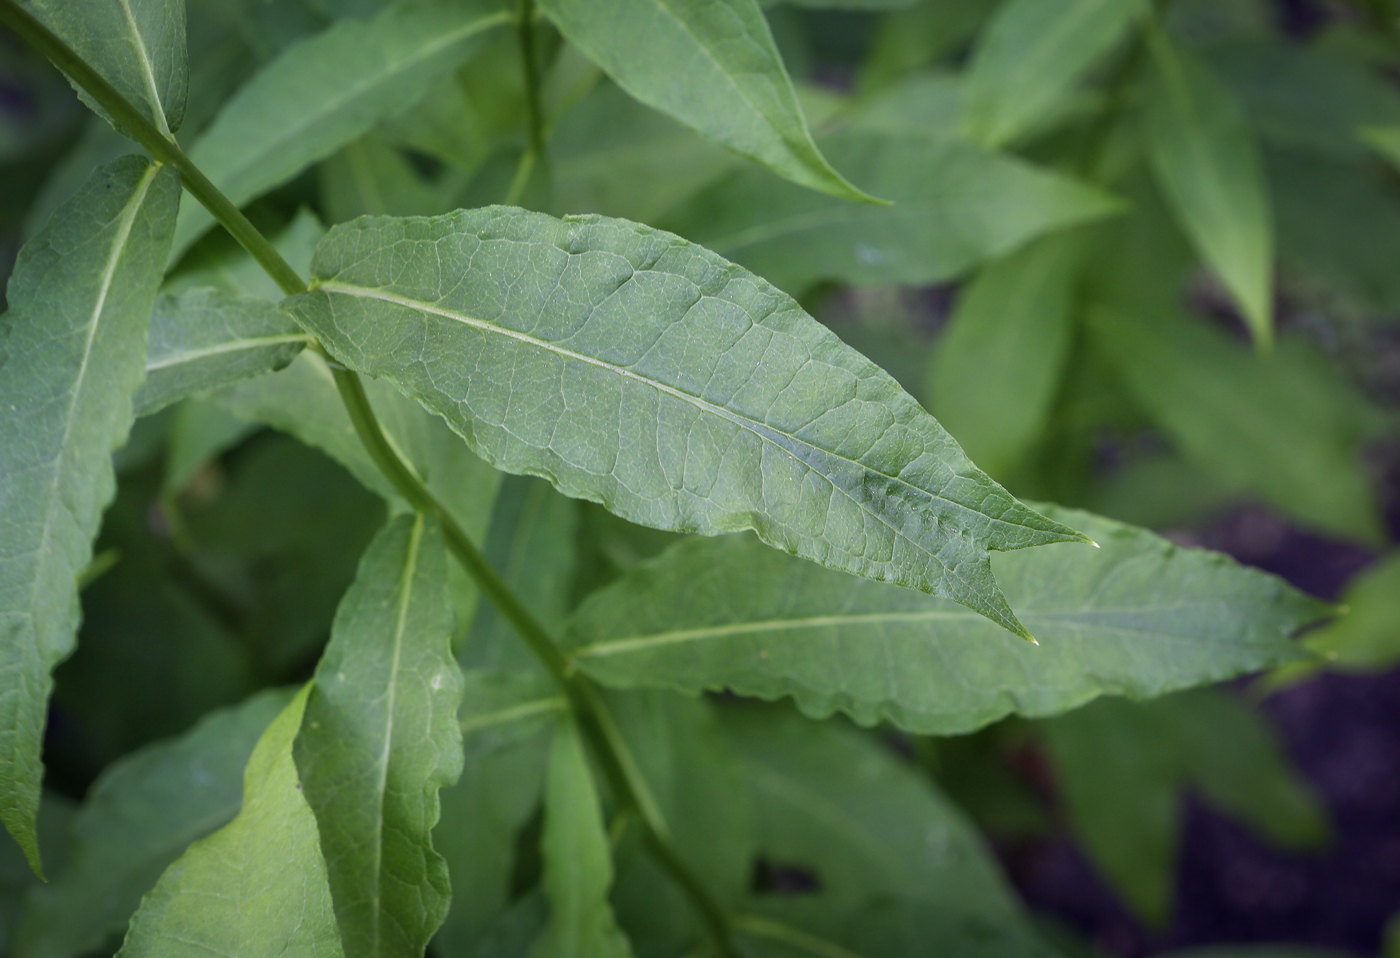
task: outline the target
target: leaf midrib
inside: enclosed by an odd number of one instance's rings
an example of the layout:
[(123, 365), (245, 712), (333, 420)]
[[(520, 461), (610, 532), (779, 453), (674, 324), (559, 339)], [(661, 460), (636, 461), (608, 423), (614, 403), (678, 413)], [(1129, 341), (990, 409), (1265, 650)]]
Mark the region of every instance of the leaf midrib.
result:
[(309, 344), (312, 338), (302, 333), (260, 337), (253, 337), (226, 341), (218, 345), (180, 351), (146, 365), (147, 374), (187, 363), (191, 363), (208, 357), (232, 352), (249, 351), (263, 347), (295, 343)]
[(128, 0), (119, 0), (125, 18), (134, 40), (138, 56), (155, 120), (161, 134), (168, 139), (172, 136), (165, 113), (165, 109), (156, 85), (153, 66), (145, 41), (137, 25)]
[[(798, 456), (780, 440), (785, 438), (810, 450), (845, 462), (868, 473), (899, 484), (931, 500), (944, 503), (965, 515), (974, 515), (988, 522), (1016, 529), (1024, 528), (969, 509), (965, 506), (915, 486), (904, 479), (884, 473), (795, 436), (791, 436), (697, 396), (628, 369), (507, 327), (487, 322), (465, 314), (390, 293), (336, 282), (320, 282), (316, 288), (322, 291), (378, 300), (450, 319), (484, 332), (499, 334), (556, 354), (563, 358), (579, 361), (636, 381), (724, 419), (782, 450), (799, 461), (862, 511), (886, 526), (898, 538), (911, 544), (935, 562), (949, 578), (967, 581), (960, 576), (956, 577), (938, 555), (903, 533), (887, 520), (826, 476), (806, 459)], [(947, 529), (949, 536), (964, 536), (960, 529)]]

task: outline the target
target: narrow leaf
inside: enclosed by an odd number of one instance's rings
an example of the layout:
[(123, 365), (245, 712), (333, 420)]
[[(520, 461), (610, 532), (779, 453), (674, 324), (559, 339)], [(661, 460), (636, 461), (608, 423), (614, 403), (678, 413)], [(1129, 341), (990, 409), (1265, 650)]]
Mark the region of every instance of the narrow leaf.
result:
[(157, 299), (151, 319), (146, 367), (146, 381), (135, 401), (136, 414), (144, 416), (195, 393), (204, 393), (246, 378), (267, 374), (288, 365), (305, 346), (310, 338), (273, 303), (263, 299), (234, 296), (214, 288), (199, 288), (176, 294), (163, 294)]
[(544, 866), (543, 887), (550, 909), (548, 924), (530, 951), (531, 958), (627, 958), (633, 951), (615, 920), (608, 898), (613, 878), (611, 851), (599, 801), (577, 727), (570, 719), (556, 723), (545, 787), (545, 822), (541, 848)]
[(1273, 340), (1273, 224), (1267, 186), (1257, 148), (1234, 96), (1199, 63), (1158, 31), (1151, 36), (1152, 66), (1146, 101), (1146, 148), (1153, 170), (1185, 233), (1234, 297), (1257, 344), (1266, 348)]
[(240, 809), (243, 771), (258, 739), (291, 697), (287, 692), (264, 692), (233, 708), (212, 713), (181, 738), (147, 747), (110, 766), (94, 785), (72, 825), (73, 843), (69, 863), (52, 883), (35, 888), (29, 895), (14, 950), (17, 958), (73, 958), (101, 950), (109, 935), (118, 934), (165, 869), (192, 843), (227, 823)]
[(1056, 508), (1047, 512), (1090, 533), (1103, 548), (1092, 550), (1062, 546), (999, 556), (996, 568), (1009, 600), (1040, 640), (1039, 648), (1015, 641), (991, 624), (947, 601), (835, 573), (763, 548), (747, 537), (686, 541), (589, 598), (572, 618), (566, 638), (578, 667), (606, 684), (621, 687), (664, 687), (691, 693), (726, 689), (770, 699), (790, 694), (805, 712), (819, 718), (841, 710), (864, 724), (887, 720), (912, 731), (937, 734), (964, 733), (1012, 712), (1032, 716), (1062, 712), (1101, 694), (1150, 695), (1225, 678), (1298, 656), (1289, 634), (1325, 614), (1325, 607), (1273, 578), (1206, 551), (1180, 549), (1153, 534), (1091, 515)]
[(991, 149), (1006, 145), (1057, 108), (1087, 68), (1117, 43), (1146, 8), (1144, 0), (1067, 0), (1058, 3), (1041, 0), (1012, 0), (1002, 5), (983, 34), (968, 69), (963, 127), (973, 140)]
[(282, 711), (259, 740), (244, 774), (242, 810), (228, 826), (194, 844), (165, 872), (133, 918), (119, 957), (124, 958), (184, 958), (194, 952), (222, 955), (302, 955), (339, 958), (342, 954), (313, 813), (302, 793), (291, 752), (311, 687), (307, 685)]
[(40, 751), (53, 667), (71, 652), (79, 616), (77, 578), (91, 558), (91, 543), (115, 488), (111, 455), (124, 441), (132, 420), (132, 396), (141, 384), (147, 327), (171, 233), (179, 186), (176, 173), (133, 156), (100, 169), (21, 251), (8, 287), (9, 310), (0, 320), (0, 585), (0, 787), (0, 817), (38, 871), (39, 859), (33, 831), (41, 777)]
[(666, 227), (744, 266), (795, 296), (822, 279), (861, 284), (894, 283), (929, 284), (948, 280), (981, 263), (1003, 256), (1038, 235), (1119, 212), (1119, 202), (1097, 189), (1014, 158), (990, 154), (966, 142), (915, 132), (869, 132), (854, 128), (823, 139), (824, 149), (859, 183), (893, 201), (892, 208), (846, 204), (780, 183), (758, 170), (740, 170), (699, 193), (665, 222)]
[(932, 410), (980, 466), (1004, 480), (1040, 440), (1073, 343), (1075, 295), (1080, 249), (1075, 237), (1050, 236), (985, 269), (961, 291), (950, 325), (940, 339), (928, 386)]
[[(333, 229), (319, 248), (313, 269), (316, 289), (290, 302), (299, 321), (348, 367), (391, 382), (441, 416), (487, 461), (506, 471), (543, 475), (566, 495), (600, 502), (625, 519), (659, 528), (713, 534), (754, 527), (764, 542), (840, 569), (949, 596), (1023, 634), (992, 579), (986, 553), (1083, 537), (1026, 509), (967, 460), (946, 432), (883, 371), (850, 349), (780, 292), (716, 256), (677, 237), (627, 222), (589, 216), (562, 220), (499, 206), (422, 220), (364, 219)], [(531, 401), (516, 398), (528, 383)]]
[(541, 0), (541, 6), (568, 40), (582, 50), (632, 96), (798, 184), (846, 200), (872, 200), (835, 171), (813, 141), (789, 77), (757, 0)]
[(346, 958), (361, 956), (421, 956), (447, 910), (450, 894), (445, 861), (432, 847), (430, 834), (439, 817), (438, 789), (455, 781), (462, 769), (461, 735), (456, 716), (462, 693), (461, 672), (451, 654), (452, 617), (448, 601), (446, 548), (438, 521), (418, 515), (392, 519), (366, 552), (355, 582), (337, 612), (331, 640), (319, 664), (294, 752), (307, 800), (316, 816)]
[[(167, 137), (179, 129), (185, 110), (188, 82), (185, 0), (89, 0), (76, 4), (68, 0), (24, 0), (26, 6), (160, 130)], [(99, 114), (111, 119), (85, 91), (79, 90), (80, 97)]]
[[(370, 20), (344, 19), (321, 33), (287, 49), (241, 88), (192, 148), (189, 156), (234, 203), (241, 205), (280, 184), (369, 131), (378, 122), (410, 106), (436, 78), (445, 75), (482, 47), (492, 29), (508, 22), (508, 14), (491, 0), (399, 0)], [(213, 218), (197, 201), (183, 201), (174, 244), (176, 257), (213, 223)]]

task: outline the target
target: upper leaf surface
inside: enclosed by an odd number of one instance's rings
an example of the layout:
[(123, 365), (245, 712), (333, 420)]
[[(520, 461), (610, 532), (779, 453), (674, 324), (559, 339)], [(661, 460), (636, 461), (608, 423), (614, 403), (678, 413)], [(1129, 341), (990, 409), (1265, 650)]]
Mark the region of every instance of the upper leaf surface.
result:
[(1083, 71), (1122, 36), (1132, 21), (1145, 11), (1144, 0), (1072, 0), (1048, 4), (1042, 0), (1012, 0), (1001, 7), (982, 37), (969, 65), (963, 125), (971, 139), (991, 148), (1001, 147), (1038, 122), (1043, 115), (1055, 109)]
[(456, 780), (462, 768), (461, 736), (456, 715), (462, 692), (461, 672), (451, 654), (452, 617), (447, 594), (447, 553), (438, 521), (416, 515), (394, 518), (369, 546), (354, 584), (338, 609), (330, 643), (320, 662), (294, 752), (307, 801), (316, 815), (345, 956), (420, 957), (446, 912), (450, 896), (446, 864), (431, 844), (430, 831), (439, 818), (438, 789)]
[(33, 833), (41, 777), (40, 752), (53, 666), (71, 652), (79, 616), (77, 576), (87, 566), (102, 513), (115, 491), (111, 453), (124, 442), (132, 420), (132, 397), (141, 384), (147, 328), (172, 230), (179, 186), (175, 171), (132, 156), (97, 170), (79, 193), (56, 212), (46, 227), (22, 249), (8, 287), (9, 311), (0, 318), (0, 526), (0, 817), (38, 870), (38, 853)]
[[(86, 0), (80, 4), (65, 0), (24, 0), (27, 7), (131, 103), (167, 137), (179, 128), (184, 115), (188, 84), (185, 0)], [(100, 115), (108, 116), (85, 91), (78, 91), (82, 99)]]
[(912, 132), (875, 132), (852, 128), (822, 139), (827, 152), (860, 183), (894, 202), (892, 207), (847, 204), (775, 181), (761, 170), (740, 170), (705, 189), (666, 220), (666, 227), (737, 262), (796, 296), (821, 279), (861, 284), (888, 283), (928, 284), (947, 280), (984, 261), (1004, 255), (1037, 235), (1118, 212), (1119, 202), (1095, 188), (1016, 159), (988, 153), (969, 143)]
[(1264, 346), (1273, 341), (1273, 222), (1267, 187), (1258, 149), (1232, 93), (1193, 58), (1157, 31), (1151, 42), (1152, 60), (1145, 115), (1146, 149), (1154, 171), (1185, 232), (1235, 298), (1256, 341)]
[(100, 950), (109, 935), (120, 933), (146, 893), (189, 844), (227, 823), (240, 809), (242, 774), (257, 740), (291, 696), (280, 690), (258, 694), (236, 707), (211, 714), (179, 739), (149, 746), (111, 766), (96, 783), (73, 823), (73, 844), (69, 863), (52, 883), (35, 888), (29, 895), (14, 952), (22, 958), (73, 958)]
[[(435, 78), (447, 73), (479, 49), (492, 29), (508, 21), (508, 16), (493, 0), (399, 0), (369, 21), (345, 19), (318, 35), (288, 48), (239, 90), (189, 152), (192, 160), (236, 204), (246, 203), (367, 132), (377, 122), (410, 106)], [(211, 214), (191, 198), (183, 202), (174, 247), (177, 256), (214, 222)]]
[(146, 380), (135, 401), (137, 415), (146, 415), (192, 394), (206, 392), (239, 380), (265, 374), (288, 365), (310, 340), (285, 313), (269, 300), (232, 295), (215, 288), (199, 288), (176, 294), (163, 294), (157, 299), (151, 319), (146, 366)]
[(342, 953), (313, 814), (301, 790), (292, 756), (293, 741), (302, 720), (310, 684), (285, 707), (260, 738), (245, 770), (242, 809), (230, 825), (192, 845), (164, 874), (134, 916), (119, 956), (126, 958), (187, 958), (192, 952), (219, 955), (278, 955), (341, 958)]
[(586, 53), (631, 95), (798, 184), (848, 200), (871, 200), (833, 169), (813, 141), (791, 83), (762, 12), (755, 0), (541, 0), (541, 5), (568, 40)]
[(543, 475), (567, 495), (598, 501), (623, 518), (664, 529), (714, 534), (753, 528), (765, 542), (833, 567), (946, 595), (1022, 633), (990, 574), (987, 552), (1083, 538), (1021, 505), (967, 460), (953, 440), (897, 383), (764, 281), (681, 238), (631, 223), (598, 217), (557, 219), (510, 208), (489, 208), (428, 219), (363, 219), (332, 230), (316, 252), (313, 292), (291, 300), (289, 307), (339, 361), (361, 372), (387, 379), (446, 419), (482, 457), (503, 470)]
[(1297, 657), (1288, 634), (1324, 614), (1324, 606), (1262, 573), (1238, 566), (1222, 555), (1178, 548), (1150, 533), (1083, 513), (1054, 509), (1048, 512), (1093, 535), (1101, 550), (1060, 546), (999, 556), (996, 568), (1009, 600), (1042, 644), (1030, 647), (948, 601), (841, 575), (762, 548), (746, 537), (686, 541), (588, 599), (571, 620), (568, 637), (575, 663), (609, 685), (664, 687), (691, 692), (726, 689), (767, 698), (792, 695), (803, 710), (821, 717), (840, 709), (865, 724), (885, 719), (912, 731), (939, 734), (964, 733), (1010, 713), (1045, 716), (1074, 707), (1102, 693), (1147, 696), (1220, 679)]

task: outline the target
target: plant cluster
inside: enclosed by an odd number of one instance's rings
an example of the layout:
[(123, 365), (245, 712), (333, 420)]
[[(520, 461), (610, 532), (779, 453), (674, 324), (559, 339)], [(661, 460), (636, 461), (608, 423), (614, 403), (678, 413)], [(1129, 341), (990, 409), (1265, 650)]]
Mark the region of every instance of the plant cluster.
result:
[[(16, 958), (191, 955), (390, 956), (1055, 956), (1066, 946), (1026, 914), (967, 814), (936, 787), (927, 769), (982, 822), (1021, 814), (1016, 792), (979, 775), (996, 749), (1032, 740), (1050, 757), (1066, 813), (1097, 865), (1145, 920), (1167, 918), (1183, 785), (1294, 848), (1324, 841), (1327, 819), (1255, 712), (1210, 684), (1264, 669), (1280, 685), (1333, 662), (1380, 669), (1397, 658), (1394, 560), (1356, 587), (1351, 614), (1297, 639), (1335, 610), (1274, 577), (1148, 532), (1247, 496), (1318, 532), (1379, 547), (1385, 536), (1362, 449), (1388, 421), (1361, 389), (1377, 319), (1399, 307), (1400, 97), (1380, 70), (1394, 60), (1393, 14), (1381, 0), (1304, 44), (1282, 34), (1265, 4), (1243, 0), (518, 0), (0, 0), (0, 21), (34, 52), (9, 49), (10, 73), (40, 107), (0, 129), (5, 221), (24, 233), (0, 322), (0, 817), (34, 873), (6, 863), (0, 934)], [(957, 281), (956, 305), (931, 350), (919, 288)], [(851, 74), (835, 87), (804, 79), (813, 49), (844, 47)], [(42, 55), (97, 115), (82, 128)]]

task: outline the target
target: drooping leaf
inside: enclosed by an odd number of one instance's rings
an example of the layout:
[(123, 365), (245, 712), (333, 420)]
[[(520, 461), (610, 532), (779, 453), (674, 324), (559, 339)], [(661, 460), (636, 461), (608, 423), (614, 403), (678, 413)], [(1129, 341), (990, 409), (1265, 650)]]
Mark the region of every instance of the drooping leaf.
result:
[(930, 373), (929, 399), (932, 410), (980, 466), (1004, 481), (1042, 435), (1072, 345), (1080, 248), (1075, 236), (1050, 236), (985, 269), (962, 291), (948, 329), (942, 334)]
[(1118, 212), (1118, 202), (1095, 188), (1013, 158), (989, 154), (968, 143), (916, 132), (880, 133), (850, 129), (822, 139), (825, 149), (856, 181), (894, 201), (892, 208), (847, 204), (778, 182), (759, 170), (742, 169), (704, 190), (665, 221), (666, 227), (750, 269), (795, 296), (820, 279), (860, 284), (895, 283), (930, 284), (950, 279), (975, 266), (1004, 255), (1037, 236)]
[(1155, 30), (1150, 36), (1151, 62), (1145, 112), (1145, 145), (1152, 168), (1185, 233), (1234, 297), (1256, 342), (1265, 347), (1273, 340), (1273, 224), (1267, 184), (1256, 144), (1233, 94), (1188, 53)]
[[(317, 251), (314, 290), (289, 306), (340, 363), (394, 384), (441, 416), (488, 462), (507, 471), (543, 475), (567, 495), (598, 501), (625, 519), (660, 528), (714, 534), (753, 527), (767, 543), (843, 570), (947, 595), (1022, 634), (991, 577), (986, 551), (1081, 539), (1080, 535), (1025, 508), (973, 466), (947, 434), (890, 378), (760, 279), (673, 235), (623, 221), (587, 217), (560, 219), (497, 206), (420, 220), (362, 219), (333, 229)], [(531, 400), (515, 398), (528, 381)]]
[(1209, 800), (1247, 823), (1275, 843), (1294, 849), (1313, 848), (1327, 836), (1326, 816), (1316, 797), (1289, 764), (1273, 732), (1260, 716), (1228, 693), (1215, 690), (1195, 690), (1140, 705), (1110, 698), (1042, 724), (1060, 790), (1075, 830), (1089, 854), (1138, 914), (1156, 925), (1168, 918), (1181, 823), (1180, 791), (1190, 784)]
[(1089, 315), (1096, 346), (1108, 356), (1139, 405), (1179, 443), (1182, 451), (1235, 487), (1252, 492), (1306, 524), (1363, 541), (1377, 541), (1379, 533), (1375, 499), (1360, 457), (1362, 440), (1375, 429), (1375, 415), (1327, 359), (1302, 341), (1286, 340), (1270, 356), (1254, 356), (1224, 334), (1176, 311), (1130, 313), (1095, 309)]
[(1205, 551), (1181, 549), (1148, 532), (1082, 513), (1054, 508), (1047, 513), (1089, 533), (1103, 547), (1099, 551), (1059, 546), (997, 557), (997, 572), (1011, 603), (1041, 642), (1038, 648), (1016, 641), (988, 622), (945, 600), (836, 573), (763, 548), (748, 537), (685, 541), (589, 598), (571, 619), (566, 639), (577, 667), (609, 686), (670, 688), (693, 693), (726, 689), (770, 699), (790, 694), (806, 713), (820, 718), (839, 710), (866, 724), (885, 719), (912, 731), (939, 734), (964, 733), (1010, 713), (1036, 716), (1065, 711), (1104, 693), (1144, 697), (1220, 679), (1298, 657), (1288, 635), (1325, 614), (1325, 607), (1275, 579)]
[[(189, 152), (192, 160), (236, 204), (246, 203), (367, 132), (377, 122), (412, 104), (437, 77), (447, 74), (480, 48), (491, 31), (508, 21), (508, 13), (491, 0), (400, 0), (369, 21), (345, 19), (323, 32), (288, 48), (239, 90)], [(183, 201), (173, 248), (177, 257), (215, 221), (193, 198)]]
[(145, 382), (135, 401), (136, 415), (147, 415), (192, 394), (208, 392), (239, 380), (266, 374), (287, 366), (310, 340), (282, 310), (268, 300), (234, 296), (215, 288), (195, 288), (179, 294), (164, 294), (158, 297), (151, 318)]
[(432, 847), (430, 834), (439, 817), (438, 789), (455, 781), (462, 768), (461, 733), (455, 717), (462, 695), (461, 673), (450, 652), (452, 622), (447, 590), (447, 551), (438, 520), (419, 515), (395, 517), (369, 546), (354, 584), (339, 607), (330, 643), (321, 659), (293, 751), (307, 801), (316, 817), (345, 956), (420, 956), (445, 915), (451, 895), (445, 861)]
[(1051, 4), (1038, 0), (1010, 0), (999, 8), (982, 35), (969, 65), (963, 121), (966, 132), (975, 141), (989, 148), (999, 148), (1038, 123), (1043, 115), (1056, 109), (1088, 67), (1115, 45), (1147, 9), (1143, 0), (1071, 0)]
[(52, 883), (35, 888), (28, 897), (14, 952), (18, 958), (73, 958), (99, 950), (110, 935), (120, 933), (146, 893), (188, 845), (227, 823), (240, 809), (244, 768), (259, 737), (290, 699), (288, 692), (273, 691), (258, 694), (236, 707), (211, 714), (181, 738), (149, 746), (111, 766), (95, 784), (73, 824), (73, 845), (69, 864)]
[(311, 687), (309, 683), (272, 722), (254, 749), (243, 778), (243, 803), (235, 820), (217, 832), (191, 845), (165, 872), (133, 918), (120, 954), (121, 958), (182, 958), (196, 951), (214, 954), (274, 954), (341, 958), (342, 952), (314, 816), (299, 786), (291, 751)]
[[(184, 0), (98, 0), (77, 4), (62, 0), (24, 0), (28, 8), (162, 132), (168, 136), (180, 128), (185, 108), (188, 83), (188, 72)], [(105, 111), (81, 88), (78, 93), (85, 103), (110, 120)]]
[(40, 751), (53, 666), (70, 653), (79, 616), (76, 577), (88, 563), (102, 512), (115, 493), (111, 454), (123, 443), (131, 424), (131, 398), (141, 384), (147, 326), (170, 236), (179, 186), (176, 172), (131, 156), (101, 169), (21, 251), (8, 287), (9, 311), (0, 318), (0, 483), (0, 721), (0, 818), (38, 871), (39, 860), (33, 832), (41, 779)]
[(613, 878), (611, 851), (600, 805), (578, 729), (571, 719), (556, 722), (545, 786), (545, 821), (541, 847), (544, 871), (542, 885), (549, 904), (549, 921), (530, 951), (531, 958), (626, 958), (633, 953), (626, 937), (617, 924), (608, 897)]
[(508, 909), (519, 834), (539, 805), (552, 725), (566, 707), (563, 697), (542, 675), (479, 670), (465, 672), (464, 704), (460, 717), (466, 752), (463, 774), (457, 783), (441, 791), (442, 817), (434, 832), (434, 843), (448, 864), (453, 894), (452, 906), (434, 940), (438, 953), (454, 955), (499, 954), (483, 946)]
[(543, 0), (539, 3), (569, 41), (582, 50), (632, 96), (798, 184), (846, 200), (871, 200), (833, 168), (813, 141), (790, 79), (756, 0)]

